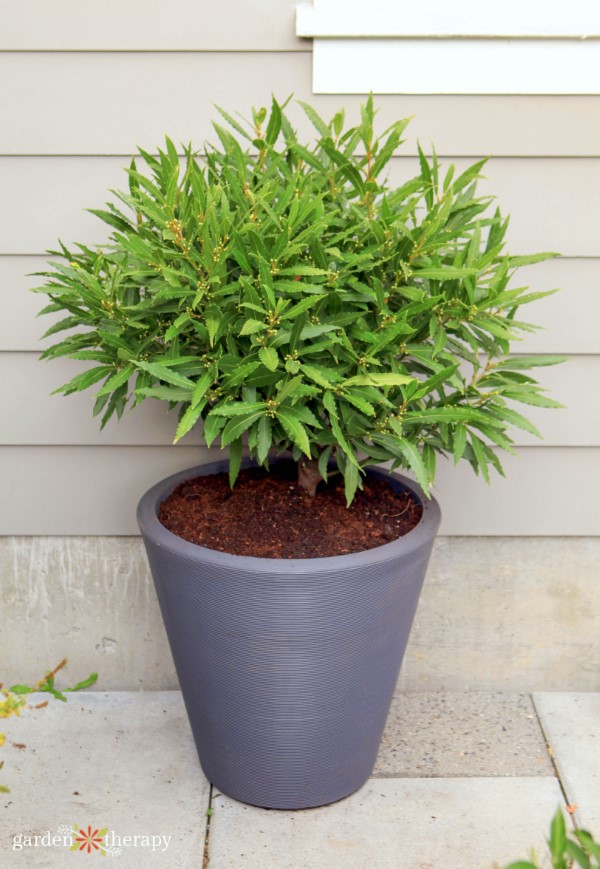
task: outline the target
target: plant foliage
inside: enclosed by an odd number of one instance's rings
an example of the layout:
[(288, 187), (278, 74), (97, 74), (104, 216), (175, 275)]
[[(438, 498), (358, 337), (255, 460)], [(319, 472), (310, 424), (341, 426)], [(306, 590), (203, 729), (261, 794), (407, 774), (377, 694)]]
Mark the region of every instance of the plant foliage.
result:
[(600, 845), (588, 831), (576, 828), (570, 835), (566, 828), (564, 817), (559, 807), (551, 821), (550, 834), (548, 841), (548, 862), (540, 862), (534, 852), (529, 860), (518, 861), (511, 864), (504, 869), (542, 869), (546, 866), (556, 869), (594, 869), (600, 869)]
[(556, 407), (526, 370), (560, 361), (559, 357), (509, 356), (510, 341), (535, 328), (517, 318), (518, 307), (548, 294), (508, 285), (518, 267), (553, 256), (513, 257), (503, 251), (507, 220), (476, 192), (484, 160), (457, 174), (452, 164), (443, 175), (435, 151), (430, 159), (419, 149), (419, 174), (394, 184), (387, 175), (399, 171), (392, 161), (408, 122), (401, 120), (376, 135), (373, 102), (369, 97), (357, 126), (346, 127), (342, 111), (326, 123), (309, 105), (300, 104), (317, 132), (313, 144), (301, 144), (281, 104), (253, 111), (252, 122), (239, 121), (219, 109), (227, 125), (214, 124), (220, 145), (206, 145), (202, 156), (186, 146), (182, 158), (170, 139), (156, 157), (144, 151), (128, 167), (128, 191), (112, 191), (118, 203), (92, 212), (112, 228), (111, 242), (100, 250), (83, 245), (58, 250), (40, 290), (51, 297), (44, 313), (66, 312), (45, 334), (69, 333), (42, 355), (46, 358), (67, 357), (95, 363), (58, 390), (65, 394), (96, 387), (94, 411), (105, 423), (129, 404), (156, 397), (179, 409), (176, 441), (203, 420), (205, 441), (229, 447), (232, 486), (240, 467), (243, 437), (260, 464), (267, 465), (273, 451), (291, 450), (296, 460), (315, 463), (326, 478), (328, 462), (334, 461), (344, 475), (347, 501), (351, 502), (367, 465), (389, 461), (412, 471), (426, 492), (434, 479), (437, 453), (465, 460), (487, 480), (490, 466), (502, 473), (498, 449), (512, 452), (512, 427), (539, 434), (512, 403)]

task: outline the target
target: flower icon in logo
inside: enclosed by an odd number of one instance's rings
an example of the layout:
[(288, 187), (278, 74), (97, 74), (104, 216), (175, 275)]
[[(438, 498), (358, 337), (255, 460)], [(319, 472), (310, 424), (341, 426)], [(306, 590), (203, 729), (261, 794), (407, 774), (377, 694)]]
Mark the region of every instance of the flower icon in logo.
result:
[(92, 850), (98, 851), (103, 855), (105, 855), (104, 843), (103, 838), (109, 828), (97, 829), (93, 829), (89, 824), (87, 830), (74, 825), (73, 829), (78, 834), (75, 838), (71, 850), (87, 851), (88, 854), (92, 853)]

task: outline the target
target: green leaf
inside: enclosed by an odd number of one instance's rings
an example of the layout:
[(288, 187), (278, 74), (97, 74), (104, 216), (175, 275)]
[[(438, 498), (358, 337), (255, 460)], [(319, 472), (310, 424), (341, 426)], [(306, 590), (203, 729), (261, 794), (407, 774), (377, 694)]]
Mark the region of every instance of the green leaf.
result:
[(211, 411), (205, 420), (203, 434), (206, 445), (210, 447), (219, 434), (226, 423), (226, 419), (217, 415), (214, 415)]
[(173, 385), (193, 390), (196, 384), (187, 377), (174, 371), (163, 363), (152, 363), (139, 361), (135, 361), (135, 366), (149, 373), (160, 380)]
[(425, 495), (429, 497), (429, 479), (427, 471), (421, 455), (416, 445), (404, 438), (396, 436), (394, 439), (398, 449), (407, 462), (408, 466), (413, 472)]
[(17, 684), (9, 687), (9, 692), (19, 695), (28, 694), (32, 692), (32, 688), (29, 686), (21, 684)]
[(512, 268), (516, 268), (545, 261), (560, 256), (560, 254), (553, 252), (543, 252), (532, 255), (516, 256), (509, 257), (509, 263)]
[(343, 473), (344, 479), (345, 495), (347, 507), (349, 507), (354, 499), (360, 480), (359, 470), (356, 464), (348, 460), (345, 464)]
[(330, 136), (330, 131), (329, 127), (312, 106), (302, 101), (298, 100), (297, 102), (301, 107), (315, 128), (321, 136), (328, 137)]
[(515, 410), (504, 407), (494, 409), (495, 415), (520, 428), (530, 433), (539, 438), (542, 438), (542, 436), (536, 427), (527, 419)]
[(240, 437), (231, 443), (229, 455), (229, 479), (231, 488), (233, 488), (237, 479), (241, 467), (242, 455), (242, 441)]
[(345, 390), (343, 394), (344, 399), (350, 403), (359, 410), (359, 411), (367, 416), (375, 416), (375, 410), (373, 406), (355, 391), (351, 390)]
[(273, 97), (271, 111), (267, 128), (265, 135), (265, 141), (271, 146), (275, 144), (281, 130), (282, 122), (282, 115), (280, 107)]
[(176, 431), (174, 442), (175, 443), (179, 440), (193, 427), (200, 417), (203, 409), (204, 409), (206, 402), (202, 402), (196, 405), (190, 405), (182, 416)]
[(261, 347), (258, 352), (259, 360), (271, 371), (275, 371), (279, 364), (279, 357), (276, 350), (271, 347)]
[(221, 441), (222, 447), (227, 446), (240, 437), (255, 422), (263, 415), (263, 410), (240, 417), (234, 417), (227, 422), (221, 436)]
[(474, 453), (477, 464), (482, 473), (484, 479), (488, 485), (490, 481), (488, 467), (488, 460), (486, 456), (483, 442), (471, 433), (470, 439), (470, 443)]
[(112, 373), (115, 370), (110, 366), (100, 366), (81, 373), (76, 376), (66, 384), (56, 390), (51, 394), (62, 393), (66, 395), (85, 389)]
[(191, 401), (192, 391), (189, 389), (183, 389), (178, 387), (164, 386), (155, 386), (153, 387), (136, 387), (135, 391), (137, 395), (141, 395), (145, 397), (150, 397), (175, 403)]
[(99, 396), (109, 393), (126, 383), (135, 371), (136, 369), (133, 364), (129, 364), (113, 375), (101, 388), (97, 394)]
[(557, 365), (569, 360), (569, 356), (551, 355), (534, 355), (530, 356), (515, 356), (504, 360), (496, 365), (498, 370), (506, 369), (525, 370), (535, 367)]
[(96, 216), (109, 225), (123, 232), (128, 233), (132, 231), (132, 226), (128, 221), (112, 212), (104, 210), (87, 209), (88, 212)]
[(93, 672), (85, 679), (79, 682), (74, 686), (70, 688), (64, 689), (66, 693), (67, 692), (73, 692), (85, 689), (96, 683), (98, 677), (98, 673)]
[(267, 323), (253, 319), (247, 319), (243, 325), (239, 333), (240, 336), (250, 335), (267, 329)]
[(292, 414), (288, 408), (280, 407), (276, 411), (276, 415), (292, 443), (296, 444), (308, 458), (311, 458), (310, 442), (307, 431), (302, 423)]
[(357, 467), (359, 467), (359, 464), (353, 451), (341, 427), (338, 415), (334, 413), (330, 413), (330, 424), (335, 439), (344, 452), (348, 461)]
[(585, 853), (581, 847), (571, 840), (569, 838), (565, 844), (565, 850), (569, 857), (577, 861), (578, 865), (582, 869), (592, 869), (592, 865), (589, 858)]
[(505, 867), (505, 869), (540, 869), (536, 865), (528, 861), (518, 861), (512, 863), (508, 866)]
[(257, 457), (259, 464), (263, 465), (267, 458), (272, 442), (272, 431), (271, 422), (268, 416), (263, 415), (258, 422), (257, 443)]
[(321, 367), (318, 368), (313, 365), (302, 364), (301, 369), (306, 376), (324, 388), (330, 388), (334, 386), (339, 382), (334, 371), (330, 371)]
[(595, 858), (600, 866), (600, 843), (596, 843), (590, 833), (585, 830), (580, 829), (575, 831), (575, 836), (588, 853)]
[(477, 270), (473, 268), (463, 268), (448, 266), (442, 267), (427, 267), (420, 269), (414, 269), (412, 272), (412, 277), (424, 279), (432, 279), (444, 281), (447, 280), (453, 280), (464, 277), (476, 276)]
[(222, 416), (226, 417), (245, 416), (255, 412), (264, 412), (267, 406), (265, 402), (253, 402), (235, 401), (233, 402), (228, 402), (215, 406), (210, 413), (211, 416)]
[(345, 380), (342, 385), (346, 388), (352, 386), (379, 386), (388, 387), (405, 385), (415, 380), (415, 378), (410, 376), (394, 373), (372, 373), (374, 374), (357, 375)]
[(191, 404), (193, 408), (197, 407), (200, 402), (204, 397), (213, 382), (213, 376), (211, 372), (207, 372), (201, 376), (196, 383), (191, 398)]
[(549, 844), (553, 857), (562, 856), (565, 848), (566, 840), (566, 831), (564, 818), (561, 810), (557, 809), (551, 823)]

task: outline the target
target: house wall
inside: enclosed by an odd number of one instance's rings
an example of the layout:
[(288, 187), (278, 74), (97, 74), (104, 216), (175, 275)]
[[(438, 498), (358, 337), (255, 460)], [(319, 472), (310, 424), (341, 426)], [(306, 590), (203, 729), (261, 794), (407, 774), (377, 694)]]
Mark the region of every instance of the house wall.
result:
[[(142, 650), (148, 625), (161, 632), (159, 621), (122, 620), (108, 604), (109, 621), (100, 624), (84, 607), (93, 589), (97, 608), (124, 574), (143, 578), (120, 588), (119, 612), (131, 612), (150, 591), (135, 533), (134, 508), (143, 490), (166, 474), (220, 456), (219, 450), (207, 451), (193, 432), (176, 448), (170, 443), (175, 424), (161, 405), (149, 401), (125, 419), (100, 431), (91, 415), (92, 395), (50, 396), (78, 367), (76, 362), (38, 363), (45, 323), (34, 319), (42, 300), (27, 291), (56, 240), (103, 242), (104, 228), (83, 208), (103, 206), (109, 189), (127, 182), (123, 169), (137, 145), (152, 150), (167, 132), (176, 141), (200, 143), (210, 135), (215, 103), (233, 112), (269, 102), (271, 92), (310, 101), (326, 116), (344, 104), (353, 119), (364, 96), (313, 95), (311, 42), (295, 37), (294, 4), (288, 0), (222, 0), (218, 3), (157, 0), (105, 0), (101, 7), (89, 0), (30, 0), (15, 4), (0, 0), (0, 289), (4, 302), (0, 331), (0, 480), (0, 534), (5, 535), (0, 567), (9, 624), (0, 641), (0, 656), (13, 672), (24, 658), (15, 656), (25, 623), (30, 652), (23, 678), (68, 653), (93, 669), (96, 653), (112, 656), (106, 685), (162, 687), (174, 679), (163, 637), (157, 653), (165, 668), (162, 672)], [(537, 571), (530, 603), (541, 635), (559, 635), (561, 618), (573, 618), (573, 637), (585, 637), (598, 606), (599, 551), (592, 538), (600, 535), (597, 487), (600, 476), (600, 335), (600, 96), (384, 95), (376, 98), (382, 124), (414, 114), (407, 141), (391, 170), (397, 178), (415, 170), (416, 141), (434, 143), (442, 161), (462, 165), (489, 154), (484, 191), (498, 194), (503, 210), (511, 212), (510, 245), (513, 252), (561, 251), (563, 258), (523, 271), (524, 281), (539, 289), (562, 287), (564, 291), (531, 307), (530, 316), (546, 329), (522, 343), (521, 352), (568, 352), (570, 362), (539, 374), (567, 410), (531, 413), (546, 438), (542, 444), (519, 432), (519, 458), (506, 462), (508, 477), (489, 488), (469, 470), (442, 463), (437, 493), (445, 511), (438, 559), (459, 548), (471, 565), (450, 601), (432, 584), (430, 609), (423, 610), (422, 637), (437, 603), (446, 607), (449, 648), (459, 646), (459, 608), (471, 592), (471, 579), (489, 577), (489, 552), (500, 552), (518, 576), (519, 555), (527, 545), (527, 574)], [(552, 585), (547, 548), (559, 545), (564, 572), (576, 565), (577, 594), (589, 596), (585, 613), (564, 592), (561, 613), (543, 604)], [(551, 658), (520, 682), (542, 690), (555, 683)], [(118, 535), (128, 554), (109, 583), (106, 555)], [(70, 631), (59, 630), (55, 608), (75, 603), (79, 614)], [(596, 677), (580, 672), (577, 654), (570, 687), (585, 691)], [(466, 660), (461, 657), (453, 684), (482, 686), (482, 681), (469, 682)], [(37, 630), (32, 605), (46, 600), (45, 630)], [(436, 687), (417, 667), (409, 688)], [(301, 113), (293, 110), (299, 128), (310, 133)], [(449, 680), (448, 669), (435, 676), (442, 688)], [(478, 627), (480, 647), (489, 624)]]

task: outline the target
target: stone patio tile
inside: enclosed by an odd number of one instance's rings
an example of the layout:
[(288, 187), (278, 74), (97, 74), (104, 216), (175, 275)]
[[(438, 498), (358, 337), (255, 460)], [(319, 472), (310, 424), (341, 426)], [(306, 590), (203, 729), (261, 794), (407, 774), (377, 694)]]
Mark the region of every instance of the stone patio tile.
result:
[(202, 867), (209, 788), (200, 769), (180, 692), (118, 692), (104, 693), (84, 692), (70, 695), (67, 704), (43, 694), (36, 695), (37, 702), (49, 699), (49, 707), (24, 711), (22, 717), (2, 720), (0, 728), (8, 737), (0, 753), (6, 764), (0, 772), (0, 782), (9, 786), (12, 792), (0, 795), (0, 865), (38, 869), (64, 867), (80, 857), (68, 854), (68, 846), (13, 848), (13, 836), (56, 834), (60, 825), (98, 828), (107, 827), (117, 835), (172, 836), (166, 849), (156, 841), (154, 850), (141, 844), (124, 846), (120, 857), (100, 859), (100, 863), (126, 869), (194, 869)]
[(375, 776), (443, 777), (484, 776), (552, 776), (553, 768), (531, 699), (528, 694), (474, 693), (410, 693), (395, 695), (374, 772)]
[(563, 784), (570, 803), (578, 806), (576, 816), (579, 824), (592, 832), (600, 840), (600, 693), (556, 693), (534, 693), (534, 700)]
[(372, 779), (356, 794), (328, 807), (292, 812), (267, 810), (246, 806), (222, 795), (214, 797), (210, 831), (210, 869), (344, 869), (490, 869), (526, 857), (533, 845), (542, 851), (550, 820), (561, 798), (559, 786), (554, 778), (533, 778), (397, 779)]

